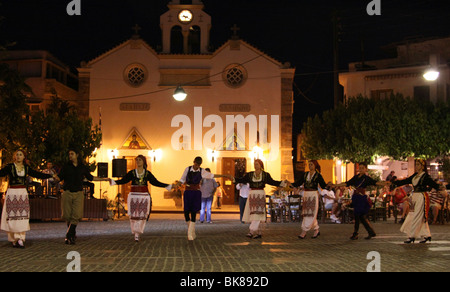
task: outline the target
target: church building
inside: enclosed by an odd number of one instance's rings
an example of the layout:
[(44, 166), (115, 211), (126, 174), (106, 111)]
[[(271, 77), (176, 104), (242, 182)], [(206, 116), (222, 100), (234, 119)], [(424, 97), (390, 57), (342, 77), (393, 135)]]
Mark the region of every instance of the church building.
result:
[[(103, 135), (102, 145), (96, 152), (95, 162), (108, 163), (109, 177), (113, 177), (113, 159), (126, 158), (128, 171), (135, 168), (134, 158), (141, 154), (147, 157), (148, 168), (160, 182), (172, 183), (180, 179), (186, 167), (192, 165), (196, 155), (203, 158), (202, 168), (210, 168), (213, 173), (240, 176), (253, 169), (254, 158), (263, 160), (265, 169), (277, 180), (293, 180), (292, 149), (293, 80), (295, 69), (276, 60), (240, 38), (235, 27), (232, 37), (216, 50), (210, 51), (210, 31), (213, 19), (204, 11), (204, 5), (201, 0), (172, 0), (168, 5), (168, 11), (159, 17), (162, 34), (162, 48), (157, 51), (138, 35), (138, 28), (131, 38), (88, 62), (83, 62), (79, 69), (80, 93), (89, 103), (89, 115), (101, 128)], [(153, 208), (159, 209), (181, 207), (180, 199), (160, 188), (151, 187)], [(112, 200), (119, 191), (125, 198), (128, 193), (127, 186), (111, 186), (106, 182), (96, 182), (96, 196), (107, 196)], [(223, 199), (224, 205), (236, 205), (240, 194), (229, 180), (219, 179), (227, 194)], [(184, 99), (174, 98), (174, 91), (184, 91), (187, 95)], [(271, 186), (265, 192), (271, 193)]]

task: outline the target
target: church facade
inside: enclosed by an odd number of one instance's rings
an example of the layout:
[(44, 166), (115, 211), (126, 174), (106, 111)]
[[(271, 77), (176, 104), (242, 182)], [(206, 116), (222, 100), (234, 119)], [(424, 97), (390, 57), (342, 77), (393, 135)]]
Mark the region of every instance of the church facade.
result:
[[(212, 22), (200, 0), (187, 1), (173, 0), (168, 5), (168, 11), (161, 16), (160, 21), (162, 32), (162, 49), (158, 53), (136, 34), (130, 39), (92, 60), (84, 63), (79, 69), (80, 91), (84, 99), (89, 100), (89, 116), (101, 126), (103, 136), (102, 147), (97, 150), (95, 160), (109, 164), (109, 177), (113, 176), (113, 158), (126, 158), (128, 171), (134, 168), (134, 158), (141, 154), (147, 157), (148, 168), (160, 182), (171, 183), (180, 179), (185, 168), (193, 163), (195, 156), (203, 157), (202, 167), (211, 169), (213, 173), (228, 174), (239, 176), (253, 169), (253, 159), (263, 159), (265, 168), (276, 180), (287, 179), (293, 182), (292, 149), (293, 80), (295, 69), (274, 59), (235, 35), (214, 52), (209, 51), (209, 35)], [(151, 187), (153, 207), (159, 208), (180, 207), (180, 199), (162, 189)], [(231, 181), (219, 180), (227, 193), (223, 200), (224, 204), (236, 204), (239, 195)], [(126, 186), (121, 189), (97, 182), (96, 188), (102, 190), (102, 197), (107, 196), (111, 199), (120, 191), (126, 198), (128, 190)], [(172, 95), (179, 86), (187, 93), (186, 99), (177, 102)]]

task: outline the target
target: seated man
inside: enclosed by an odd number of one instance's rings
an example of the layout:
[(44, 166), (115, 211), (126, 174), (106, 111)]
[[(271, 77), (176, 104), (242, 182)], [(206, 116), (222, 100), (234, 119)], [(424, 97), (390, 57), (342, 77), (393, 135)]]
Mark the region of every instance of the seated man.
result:
[(430, 224), (436, 224), (436, 223), (438, 216), (440, 210), (442, 209), (445, 198), (446, 197), (442, 195), (441, 192), (431, 192), (429, 197), (430, 201), (430, 208), (433, 219), (431, 223), (430, 221)]
[(331, 214), (330, 219), (334, 222), (339, 224), (341, 223), (339, 219), (337, 217), (339, 208), (338, 207), (338, 200), (335, 195), (333, 190), (332, 189), (330, 183), (322, 192), (324, 207), (326, 211), (331, 211)]

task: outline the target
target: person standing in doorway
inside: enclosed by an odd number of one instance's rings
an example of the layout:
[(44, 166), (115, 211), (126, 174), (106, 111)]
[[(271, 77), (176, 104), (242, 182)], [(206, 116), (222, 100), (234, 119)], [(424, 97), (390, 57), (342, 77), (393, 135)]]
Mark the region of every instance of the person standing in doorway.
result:
[(220, 182), (217, 182), (218, 186), (215, 192), (215, 195), (217, 199), (217, 209), (221, 209), (223, 201), (223, 197), (226, 196), (226, 193), (224, 189), (221, 185)]

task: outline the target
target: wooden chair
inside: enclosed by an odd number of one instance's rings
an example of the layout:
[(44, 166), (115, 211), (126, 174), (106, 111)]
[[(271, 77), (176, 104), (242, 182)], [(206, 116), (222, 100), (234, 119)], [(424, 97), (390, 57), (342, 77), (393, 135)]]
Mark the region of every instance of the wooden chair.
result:
[(449, 216), (448, 203), (448, 197), (444, 198), (444, 202), (443, 200), (441, 211), (440, 209), (437, 216), (438, 217), (437, 220), (440, 224), (444, 224), (449, 221), (448, 214)]
[(323, 196), (319, 194), (318, 197), (319, 202), (319, 206), (317, 218), (318, 222), (320, 220), (321, 223), (325, 223), (325, 220), (330, 217), (327, 215), (331, 215), (331, 211), (327, 211), (325, 208), (325, 204), (324, 201)]
[(301, 196), (299, 195), (289, 195), (288, 198), (287, 204), (288, 220), (291, 222), (301, 221)]

